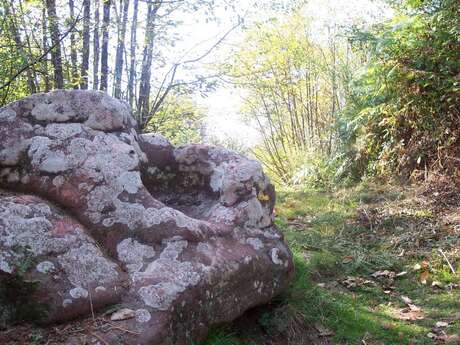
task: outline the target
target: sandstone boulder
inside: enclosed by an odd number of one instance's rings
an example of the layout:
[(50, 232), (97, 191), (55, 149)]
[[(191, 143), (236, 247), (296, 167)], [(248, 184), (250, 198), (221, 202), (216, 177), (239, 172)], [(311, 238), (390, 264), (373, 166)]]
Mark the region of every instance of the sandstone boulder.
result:
[(159, 134), (138, 134), (134, 120), (127, 105), (100, 92), (73, 90), (31, 95), (0, 109), (0, 322), (27, 320), (47, 324), (90, 315), (95, 310), (117, 304), (118, 312), (113, 318), (121, 330), (103, 335), (112, 344), (189, 344), (192, 340), (204, 338), (210, 326), (233, 320), (251, 307), (265, 303), (285, 289), (293, 275), (292, 257), (281, 236), (273, 224), (274, 189), (258, 162), (222, 148), (193, 144), (175, 147)]

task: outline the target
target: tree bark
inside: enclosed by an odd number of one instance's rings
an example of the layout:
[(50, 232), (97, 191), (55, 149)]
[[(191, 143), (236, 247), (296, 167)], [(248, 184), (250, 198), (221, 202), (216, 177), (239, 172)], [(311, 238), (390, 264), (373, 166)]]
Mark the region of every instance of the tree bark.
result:
[[(14, 11), (14, 5), (12, 1), (9, 5), (5, 4), (4, 8), (6, 17), (10, 19), (10, 23), (9, 27), (15, 43), (17, 49), (27, 64), (29, 63), (30, 57), (26, 53), (24, 48), (24, 44), (21, 39), (18, 29), (16, 19), (16, 15)], [(27, 79), (27, 83), (29, 88), (29, 93), (36, 93), (36, 87), (33, 76), (31, 68), (28, 68), (26, 72)], [(11, 13), (9, 7), (10, 6), (14, 13)]]
[(56, 13), (56, 5), (55, 0), (46, 0), (46, 3), (48, 15), (48, 19), (49, 27), (52, 43), (54, 47), (51, 52), (52, 62), (54, 70), (54, 87), (61, 90), (64, 86), (62, 64), (61, 48), (60, 39), (60, 35), (57, 16)]
[(141, 74), (138, 103), (138, 115), (140, 119), (140, 123), (144, 123), (149, 115), (149, 108), (151, 81), (151, 69), (153, 57), (153, 48), (155, 28), (155, 22), (158, 9), (161, 5), (161, 0), (156, 2), (149, 2), (148, 9), (147, 20), (144, 44), (142, 65)]
[(109, 70), (108, 65), (108, 54), (109, 34), (110, 14), (111, 0), (103, 0), (103, 14), (102, 37), (101, 62), (101, 75), (100, 90), (107, 91), (108, 83), (108, 74)]
[[(23, 4), (22, 0), (19, 0), (20, 16), (21, 20), (21, 24), (20, 24), (24, 29), (25, 42), (27, 43), (27, 52), (28, 50), (27, 61), (28, 63), (34, 59), (34, 56), (31, 43), (31, 38), (27, 29), (26, 30), (27, 25), (25, 21), (25, 14), (23, 8)], [(40, 90), (37, 74), (37, 72), (34, 66), (33, 67), (32, 65), (30, 70), (33, 77), (32, 81), (33, 80), (35, 92), (39, 92)], [(33, 39), (34, 39), (33, 30), (31, 33)], [(14, 8), (13, 6), (12, 4), (12, 8)]]
[(98, 91), (99, 87), (99, 60), (100, 56), (99, 39), (99, 14), (100, 0), (95, 0), (94, 3), (95, 8), (94, 11), (94, 22), (95, 20), (94, 26), (93, 49), (93, 89)]
[(135, 97), (135, 91), (136, 85), (135, 87), (136, 65), (136, 57), (137, 35), (137, 27), (138, 5), (138, 0), (134, 0), (134, 10), (132, 19), (130, 49), (130, 67), (128, 85), (129, 103), (132, 108)]
[(127, 21), (128, 12), (129, 4), (129, 0), (120, 0), (120, 10), (123, 6), (123, 16), (121, 22), (121, 27), (119, 27), (118, 37), (118, 41), (116, 55), (115, 65), (114, 96), (116, 98), (121, 98), (121, 85), (123, 70), (123, 56), (125, 45), (125, 40)]
[(81, 73), (80, 88), (83, 89), (88, 89), (88, 77), (89, 61), (90, 39), (90, 34), (89, 30), (90, 26), (90, 0), (83, 0), (83, 40), (82, 57), (82, 61), (80, 75)]
[[(42, 11), (42, 39), (43, 51), (44, 53), (48, 51), (48, 41), (47, 32), (48, 32), (46, 16), (46, 8), (47, 7), (43, 6)], [(48, 72), (48, 54), (46, 54), (43, 60), (43, 72), (45, 87), (45, 92), (47, 92), (51, 90), (50, 80)]]
[[(71, 80), (72, 86), (74, 89), (78, 89), (78, 83), (79, 85), (78, 78), (79, 80), (77, 65), (77, 50), (75, 36), (75, 32), (73, 29), (70, 34), (70, 48), (71, 52), (70, 56), (71, 62)], [(75, 20), (75, 9), (74, 0), (69, 0), (70, 19), (72, 24)]]

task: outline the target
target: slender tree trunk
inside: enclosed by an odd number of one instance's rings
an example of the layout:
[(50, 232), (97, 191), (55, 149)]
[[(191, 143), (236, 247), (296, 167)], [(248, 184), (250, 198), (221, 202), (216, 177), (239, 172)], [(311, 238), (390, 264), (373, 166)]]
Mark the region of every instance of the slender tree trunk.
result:
[(95, 9), (94, 10), (94, 26), (93, 49), (93, 89), (98, 91), (99, 87), (99, 59), (100, 55), (99, 40), (99, 13), (100, 1), (96, 0), (94, 2)]
[(83, 0), (83, 38), (82, 59), (81, 70), (80, 75), (81, 73), (80, 88), (83, 89), (88, 89), (88, 75), (89, 61), (90, 39), (90, 34), (89, 30), (90, 26), (90, 0)]
[[(70, 56), (71, 60), (71, 80), (72, 86), (74, 89), (78, 89), (78, 83), (79, 75), (78, 77), (77, 58), (78, 58), (77, 54), (77, 50), (75, 37), (75, 33), (74, 29), (73, 29), (70, 34), (70, 48), (71, 52)], [(70, 25), (75, 22), (75, 9), (74, 0), (69, 0), (70, 20), (71, 20)]]
[(60, 39), (60, 35), (57, 16), (56, 13), (56, 5), (55, 0), (46, 0), (49, 26), (52, 43), (54, 47), (51, 51), (52, 62), (54, 70), (54, 87), (61, 90), (64, 86), (62, 64), (61, 48)]
[(133, 14), (131, 30), (130, 61), (130, 65), (128, 85), (129, 103), (132, 108), (135, 97), (135, 91), (136, 61), (136, 57), (137, 35), (137, 27), (138, 5), (138, 0), (134, 0), (134, 10)]
[(151, 75), (151, 69), (153, 57), (153, 50), (155, 22), (157, 12), (162, 2), (154, 2), (156, 3), (149, 2), (148, 9), (143, 55), (141, 74), (138, 103), (138, 111), (141, 124), (146, 122), (146, 120), (149, 116), (149, 101), (151, 82), (150, 83)]
[(123, 70), (123, 58), (125, 43), (126, 28), (127, 24), (127, 19), (129, 4), (129, 0), (120, 0), (120, 10), (123, 6), (123, 16), (121, 22), (121, 26), (118, 33), (118, 41), (116, 54), (115, 67), (114, 95), (115, 98), (121, 98), (121, 85)]
[[(24, 44), (21, 39), (18, 29), (16, 19), (16, 15), (14, 11), (14, 5), (12, 1), (9, 5), (7, 4), (4, 5), (6, 18), (10, 18), (10, 25), (9, 25), (13, 39), (16, 45), (16, 49), (19, 51), (25, 62), (27, 65), (30, 58), (26, 53), (24, 49)], [(32, 73), (31, 67), (26, 70), (27, 81), (30, 93), (36, 93), (36, 87)], [(10, 11), (10, 7), (13, 12), (12, 14)]]
[[(31, 42), (30, 36), (28, 30), (26, 29), (25, 16), (23, 8), (23, 4), (22, 0), (20, 0), (19, 3), (20, 12), (21, 24), (24, 29), (25, 37), (25, 41), (27, 45), (28, 60), (33, 60), (34, 58)], [(32, 65), (30, 69), (30, 70), (32, 74), (35, 91), (35, 92), (39, 92), (39, 84), (37, 74), (37, 72), (34, 66)], [(33, 33), (32, 31), (32, 38), (34, 38)]]
[(108, 71), (109, 73), (108, 64), (108, 54), (109, 34), (110, 14), (111, 0), (103, 0), (103, 14), (102, 37), (101, 62), (101, 75), (100, 90), (107, 91), (108, 83)]
[[(48, 43), (47, 32), (48, 32), (46, 16), (46, 8), (47, 7), (43, 6), (42, 11), (42, 38), (43, 52), (47, 52), (48, 48)], [(45, 92), (47, 92), (51, 89), (48, 66), (48, 55), (47, 53), (44, 57), (42, 65), (44, 78), (45, 88)]]

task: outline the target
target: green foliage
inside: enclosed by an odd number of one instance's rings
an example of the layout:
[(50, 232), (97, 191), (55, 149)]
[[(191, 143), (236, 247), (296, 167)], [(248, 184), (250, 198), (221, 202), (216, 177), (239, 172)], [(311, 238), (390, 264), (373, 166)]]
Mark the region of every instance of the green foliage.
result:
[(156, 132), (163, 135), (175, 145), (193, 142), (196, 143), (200, 142), (202, 138), (202, 132), (204, 117), (204, 110), (196, 105), (196, 104), (190, 96), (176, 93), (171, 93), (164, 102), (160, 109), (150, 121), (145, 132)]
[(343, 82), (349, 74), (349, 59), (347, 55), (346, 42), (337, 35), (336, 28), (330, 28), (329, 36), (324, 42), (314, 37), (310, 23), (300, 7), (282, 18), (257, 24), (246, 33), (246, 39), (235, 54), (222, 68), (238, 87), (244, 89), (246, 95), (242, 112), (250, 123), (254, 124), (262, 137), (262, 143), (253, 150), (253, 154), (264, 163), (267, 171), (277, 184), (289, 184), (302, 183), (318, 172), (319, 176), (313, 178), (317, 184), (324, 184), (325, 177), (329, 178), (333, 169), (326, 162), (320, 167), (315, 164), (331, 157), (336, 147), (335, 118), (341, 108), (346, 91)]
[(345, 152), (349, 152), (357, 174), (370, 173), (391, 174), (396, 172), (403, 176), (408, 177), (414, 169), (422, 169), (429, 168), (436, 164), (440, 167), (450, 167), (452, 151), (455, 157), (459, 141), (460, 91), (460, 1), (456, 0), (434, 1), (407, 1), (403, 3), (405, 11), (388, 24), (376, 26), (370, 31), (353, 31), (350, 37), (355, 47), (364, 48), (370, 51), (371, 57), (368, 67), (354, 82), (347, 106), (343, 113), (339, 128)]
[(243, 345), (232, 333), (231, 331), (225, 328), (220, 328), (222, 329), (216, 329), (211, 331), (206, 340), (202, 345)]

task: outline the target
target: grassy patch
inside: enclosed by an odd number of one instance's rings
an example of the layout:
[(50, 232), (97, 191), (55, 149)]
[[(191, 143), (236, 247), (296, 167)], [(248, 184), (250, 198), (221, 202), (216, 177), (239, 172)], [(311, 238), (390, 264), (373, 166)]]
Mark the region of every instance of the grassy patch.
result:
[[(458, 241), (450, 229), (441, 225), (432, 211), (413, 191), (389, 186), (376, 186), (369, 184), (332, 193), (292, 190), (279, 193), (276, 224), (283, 232), (293, 252), (297, 274), (289, 289), (280, 297), (276, 306), (267, 307), (258, 317), (259, 328), (249, 331), (240, 325), (234, 325), (214, 331), (204, 345), (227, 344), (225, 339), (230, 339), (230, 344), (252, 345), (265, 343), (260, 339), (270, 339), (270, 344), (305, 344), (312, 332), (320, 333), (326, 330), (331, 334), (329, 339), (332, 344), (432, 344), (436, 341), (426, 335), (431, 332), (437, 336), (460, 333), (460, 290), (458, 286), (460, 275), (453, 273), (439, 250), (441, 249), (456, 270), (455, 249)], [(433, 328), (438, 321), (444, 321), (449, 324), (441, 329)]]

